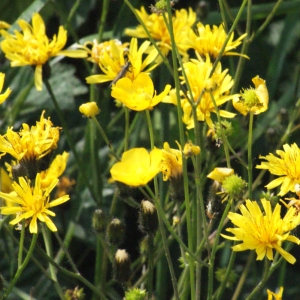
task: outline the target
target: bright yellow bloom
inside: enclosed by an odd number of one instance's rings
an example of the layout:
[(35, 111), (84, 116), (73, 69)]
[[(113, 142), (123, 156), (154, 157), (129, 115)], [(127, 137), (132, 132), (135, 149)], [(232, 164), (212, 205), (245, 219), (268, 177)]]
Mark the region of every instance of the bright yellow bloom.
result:
[[(164, 55), (167, 55), (172, 48), (171, 45), (171, 41), (168, 29), (162, 15), (158, 15), (155, 13), (148, 15), (144, 7), (141, 7), (141, 10), (135, 10), (147, 28), (153, 38), (157, 43)], [(189, 47), (187, 43), (187, 37), (190, 31), (196, 20), (196, 14), (190, 7), (188, 11), (184, 9), (174, 11), (176, 12), (172, 19), (173, 23), (173, 29), (176, 46), (177, 46), (179, 53), (187, 59), (188, 57), (187, 51)], [(137, 25), (136, 29), (126, 29), (125, 34), (139, 38), (148, 38), (147, 34), (141, 25)], [(168, 21), (168, 16), (166, 13), (165, 15)]]
[(17, 205), (16, 206), (10, 207), (1, 207), (1, 213), (5, 215), (16, 214), (16, 218), (9, 223), (15, 225), (19, 223), (24, 219), (30, 219), (29, 229), (31, 233), (38, 233), (37, 219), (38, 221), (45, 222), (51, 231), (58, 231), (55, 225), (49, 217), (50, 216), (56, 216), (50, 209), (52, 207), (57, 206), (69, 200), (69, 196), (65, 195), (50, 202), (50, 193), (56, 185), (59, 179), (54, 179), (48, 187), (49, 188), (43, 190), (40, 175), (38, 173), (35, 180), (35, 186), (31, 187), (31, 182), (22, 177), (19, 178), (19, 184), (15, 182), (12, 184), (14, 192), (8, 194), (0, 192), (0, 197)]
[(6, 29), (10, 28), (11, 25), (4, 21), (0, 21), (0, 29)]
[(165, 96), (170, 92), (171, 86), (167, 84), (163, 92), (156, 96), (156, 91), (154, 90), (154, 86), (152, 80), (148, 74), (144, 73), (140, 73), (133, 82), (132, 80), (126, 77), (119, 80), (117, 82), (112, 88), (111, 96), (121, 102), (127, 107), (133, 110), (137, 111), (141, 111), (147, 109), (152, 109), (156, 105), (162, 101)]
[(252, 79), (252, 81), (255, 85), (255, 89), (252, 88), (244, 90), (241, 94), (241, 98), (237, 97), (233, 98), (233, 106), (242, 114), (246, 116), (248, 112), (252, 112), (256, 115), (266, 111), (268, 108), (269, 97), (268, 90), (266, 86), (266, 82), (257, 75), (257, 76)]
[(97, 105), (96, 102), (88, 102), (83, 104), (79, 107), (79, 111), (87, 117), (91, 117), (96, 115), (99, 114), (100, 110)]
[[(210, 56), (211, 60), (215, 60), (219, 54), (221, 49), (222, 48), (227, 37), (227, 33), (225, 32), (223, 23), (219, 27), (215, 25), (211, 28), (210, 25), (203, 25), (201, 22), (197, 23), (197, 27), (196, 31), (190, 31), (189, 34), (188, 44), (200, 55), (204, 58), (208, 55)], [(238, 55), (243, 56), (249, 58), (246, 56), (240, 54), (236, 52), (230, 52), (241, 44), (242, 40), (246, 35), (246, 34), (241, 35), (237, 40), (233, 41), (234, 37), (234, 33), (232, 33), (223, 53), (223, 55)]]
[(185, 157), (195, 156), (199, 154), (200, 154), (201, 150), (201, 148), (200, 147), (195, 145), (190, 141), (188, 141), (184, 146), (184, 148), (182, 152)]
[(170, 148), (169, 144), (166, 141), (164, 144), (164, 148), (161, 150), (162, 154), (162, 160), (160, 164), (161, 170), (163, 174), (163, 180), (166, 181), (172, 178), (176, 178), (177, 177), (182, 176), (182, 154), (181, 149), (179, 150)]
[(295, 142), (291, 146), (287, 144), (283, 145), (284, 151), (280, 150), (276, 150), (277, 155), (281, 158), (275, 156), (271, 153), (266, 156), (260, 156), (259, 159), (266, 159), (261, 164), (256, 166), (256, 168), (261, 169), (267, 169), (272, 174), (276, 175), (281, 177), (275, 179), (269, 183), (266, 187), (268, 189), (272, 189), (280, 185), (281, 185), (279, 194), (277, 195), (282, 196), (286, 194), (290, 191), (295, 193), (295, 185), (300, 183), (300, 150)]
[(211, 173), (207, 175), (207, 177), (213, 180), (215, 180), (219, 182), (220, 183), (222, 183), (226, 177), (230, 176), (234, 174), (234, 170), (230, 168), (215, 168)]
[(8, 128), (6, 134), (0, 137), (0, 154), (2, 151), (1, 157), (7, 153), (8, 153), (18, 160), (22, 160), (31, 161), (37, 160), (43, 157), (52, 151), (52, 150), (57, 148), (57, 143), (59, 139), (59, 127), (53, 127), (53, 125), (49, 118), (45, 120), (44, 115), (45, 111), (43, 111), (39, 122), (36, 122), (36, 126), (29, 127), (29, 125), (25, 123), (22, 124), (22, 128), (19, 133), (14, 132), (12, 128)]
[(22, 34), (16, 30), (11, 34), (4, 30), (0, 30), (4, 39), (1, 44), (1, 47), (6, 56), (11, 62), (11, 66), (14, 67), (32, 65), (36, 66), (35, 71), (35, 86), (38, 91), (42, 90), (42, 67), (51, 57), (61, 55), (77, 58), (83, 58), (87, 56), (86, 51), (78, 50), (66, 50), (62, 51), (62, 49), (65, 45), (67, 40), (67, 32), (61, 25), (59, 28), (58, 34), (53, 36), (51, 42), (46, 35), (46, 31), (44, 21), (38, 13), (34, 13), (32, 19), (32, 26), (24, 20), (19, 20), (18, 24), (23, 32)]
[(121, 161), (114, 164), (111, 169), (110, 172), (113, 179), (115, 181), (121, 182), (127, 185), (134, 187), (145, 185), (157, 175), (160, 171), (160, 164), (162, 157), (161, 151), (158, 149), (153, 149), (150, 153), (144, 148), (134, 148), (123, 153)]
[[(187, 95), (191, 101), (199, 102), (196, 109), (197, 117), (197, 121), (206, 121), (206, 122), (210, 128), (215, 127), (211, 118), (211, 113), (216, 113), (215, 108), (209, 92), (205, 89), (207, 81), (213, 79), (216, 83), (216, 87), (212, 92), (215, 100), (218, 107), (236, 96), (228, 94), (234, 82), (230, 75), (228, 75), (228, 69), (222, 71), (221, 63), (218, 64), (211, 78), (210, 77), (210, 73), (212, 69), (212, 64), (208, 55), (206, 61), (201, 60), (201, 61), (193, 59), (190, 62), (184, 63), (184, 67), (189, 84), (193, 94), (191, 96), (188, 91)], [(194, 128), (194, 119), (192, 113), (192, 107), (184, 95), (182, 95), (181, 102), (181, 106), (183, 110), (183, 122), (187, 125), (187, 129)], [(173, 89), (168, 96), (161, 102), (169, 103), (177, 105), (176, 96)], [(232, 118), (236, 115), (224, 110), (219, 110), (220, 116), (227, 118)], [(185, 82), (181, 76), (182, 84)]]
[(149, 65), (153, 63), (157, 56), (157, 50), (153, 49), (146, 57), (143, 61), (143, 54), (147, 53), (147, 50), (149, 50), (150, 42), (146, 41), (138, 48), (137, 38), (132, 38), (130, 44), (129, 48), (120, 46), (116, 44), (115, 40), (110, 41), (108, 46), (103, 50), (101, 55), (99, 58), (99, 66), (101, 70), (104, 74), (92, 75), (87, 77), (86, 80), (89, 84), (101, 83), (109, 81), (116, 81), (121, 78), (124, 77), (128, 78), (132, 80), (136, 79), (138, 75), (142, 72), (149, 73), (158, 65), (156, 64)]
[(231, 232), (234, 236), (221, 235), (225, 238), (235, 241), (242, 241), (242, 243), (232, 247), (233, 251), (255, 250), (257, 255), (257, 260), (261, 260), (266, 256), (269, 260), (273, 260), (273, 249), (283, 256), (289, 263), (294, 264), (296, 260), (293, 256), (282, 248), (282, 243), (285, 241), (293, 242), (299, 245), (300, 241), (297, 237), (290, 235), (290, 231), (296, 228), (300, 223), (300, 215), (295, 215), (296, 209), (293, 207), (289, 208), (287, 212), (283, 218), (281, 218), (281, 205), (277, 203), (272, 213), (271, 203), (265, 199), (260, 200), (264, 210), (264, 214), (261, 210), (257, 202), (255, 201), (246, 200), (246, 204), (239, 207), (241, 214), (229, 212), (228, 217), (236, 227), (234, 228), (227, 228), (226, 231)]
[[(0, 94), (0, 105), (1, 104), (5, 101), (10, 94), (11, 93), (11, 89), (9, 88), (7, 88), (5, 92), (2, 94)], [(5, 75), (4, 73), (0, 73), (0, 93), (2, 92), (3, 87), (4, 83)]]
[(273, 300), (273, 296), (274, 298), (274, 300), (282, 300), (283, 292), (284, 288), (282, 287), (281, 286), (278, 293), (274, 293), (268, 289), (267, 288), (268, 299), (266, 300)]
[(57, 155), (51, 163), (48, 169), (40, 173), (41, 181), (41, 187), (44, 189), (48, 187), (53, 181), (53, 180), (58, 178), (62, 175), (66, 168), (67, 162), (69, 155), (69, 153), (65, 152), (64, 151), (62, 155)]

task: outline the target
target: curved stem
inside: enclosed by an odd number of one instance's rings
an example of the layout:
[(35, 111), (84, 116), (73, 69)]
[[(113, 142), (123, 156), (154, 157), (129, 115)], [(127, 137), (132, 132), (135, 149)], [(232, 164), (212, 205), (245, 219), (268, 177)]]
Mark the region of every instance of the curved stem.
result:
[(252, 159), (252, 145), (253, 127), (253, 116), (254, 118), (253, 112), (250, 112), (249, 126), (248, 141), (248, 196), (251, 201), (252, 199), (252, 170), (253, 166)]

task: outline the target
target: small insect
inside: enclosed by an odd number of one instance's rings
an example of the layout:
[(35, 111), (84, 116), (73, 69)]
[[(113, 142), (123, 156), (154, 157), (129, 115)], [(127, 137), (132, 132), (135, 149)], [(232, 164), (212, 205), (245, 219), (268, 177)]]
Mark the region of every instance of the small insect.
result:
[(131, 65), (130, 61), (127, 61), (120, 71), (119, 72), (115, 78), (111, 83), (109, 86), (109, 87), (113, 87), (111, 86), (116, 83), (119, 79), (123, 78), (129, 70), (132, 65)]

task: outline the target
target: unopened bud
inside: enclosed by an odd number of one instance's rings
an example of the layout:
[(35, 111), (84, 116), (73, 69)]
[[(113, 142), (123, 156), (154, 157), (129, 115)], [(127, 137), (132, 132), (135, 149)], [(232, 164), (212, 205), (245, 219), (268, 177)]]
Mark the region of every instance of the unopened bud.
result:
[(190, 141), (186, 143), (183, 150), (183, 154), (185, 157), (189, 157), (198, 155), (200, 152), (201, 151), (199, 146), (194, 145), (194, 144)]
[(123, 249), (118, 249), (115, 255), (115, 265), (114, 263), (115, 269), (115, 279), (120, 282), (123, 283), (129, 281), (131, 273), (130, 264), (131, 263), (130, 260), (129, 254)]
[(139, 223), (141, 231), (145, 232), (145, 233), (154, 235), (156, 233), (158, 226), (158, 219), (156, 209), (154, 205), (149, 201), (148, 200), (144, 200), (141, 202), (141, 206), (139, 218)]
[(110, 242), (112, 244), (117, 245), (121, 244), (124, 238), (124, 233), (125, 227), (121, 221), (119, 219), (115, 218), (109, 223), (107, 230), (107, 234), (108, 242)]
[(92, 220), (92, 226), (94, 230), (98, 233), (103, 233), (106, 229), (107, 222), (107, 218), (104, 212), (100, 209), (96, 209), (94, 212)]

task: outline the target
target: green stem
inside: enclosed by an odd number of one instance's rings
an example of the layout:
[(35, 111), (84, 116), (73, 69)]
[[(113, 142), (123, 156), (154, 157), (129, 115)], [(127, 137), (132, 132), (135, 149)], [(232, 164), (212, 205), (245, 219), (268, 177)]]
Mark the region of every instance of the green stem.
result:
[(21, 266), (19, 266), (15, 275), (13, 279), (6, 290), (4, 294), (2, 299), (5, 300), (9, 295), (11, 291), (15, 285), (23, 271), (27, 265), (30, 259), (33, 254), (34, 249), (36, 244), (38, 234), (33, 234), (29, 250)]
[(128, 150), (129, 140), (129, 110), (128, 108), (124, 106), (125, 114), (125, 129), (124, 146), (124, 152)]
[(252, 161), (252, 146), (253, 128), (253, 119), (254, 117), (253, 112), (250, 112), (249, 124), (248, 143), (248, 196), (251, 201), (252, 197), (252, 170), (253, 166)]
[(154, 266), (154, 239), (152, 234), (151, 233), (148, 237), (148, 292), (148, 299), (152, 299), (153, 293), (153, 284)]
[(22, 224), (20, 239), (19, 249), (18, 256), (18, 268), (22, 265), (23, 255), (24, 240), (25, 236), (25, 219), (22, 220)]

